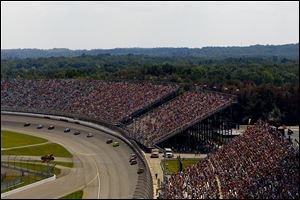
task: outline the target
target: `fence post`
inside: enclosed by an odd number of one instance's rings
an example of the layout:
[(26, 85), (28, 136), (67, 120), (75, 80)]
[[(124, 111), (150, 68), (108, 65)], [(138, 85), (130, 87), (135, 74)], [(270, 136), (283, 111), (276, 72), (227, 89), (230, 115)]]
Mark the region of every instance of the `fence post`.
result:
[[(21, 179), (24, 175), (24, 171), (23, 170), (19, 170), (21, 171)], [(20, 159), (20, 164), (21, 162), (23, 166), (23, 155)]]
[(16, 169), (15, 162), (17, 156), (15, 155), (13, 163), (14, 163), (14, 169)]

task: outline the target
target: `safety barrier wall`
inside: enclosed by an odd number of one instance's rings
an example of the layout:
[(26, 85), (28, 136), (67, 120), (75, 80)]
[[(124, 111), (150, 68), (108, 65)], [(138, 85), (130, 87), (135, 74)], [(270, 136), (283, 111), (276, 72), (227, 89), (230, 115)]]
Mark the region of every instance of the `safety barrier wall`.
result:
[(44, 184), (44, 183), (52, 181), (56, 179), (56, 175), (54, 175), (50, 177), (34, 183), (27, 185), (24, 186), (10, 191), (9, 192), (1, 193), (1, 198), (5, 197), (9, 195), (17, 193), (30, 188), (35, 187), (39, 185)]

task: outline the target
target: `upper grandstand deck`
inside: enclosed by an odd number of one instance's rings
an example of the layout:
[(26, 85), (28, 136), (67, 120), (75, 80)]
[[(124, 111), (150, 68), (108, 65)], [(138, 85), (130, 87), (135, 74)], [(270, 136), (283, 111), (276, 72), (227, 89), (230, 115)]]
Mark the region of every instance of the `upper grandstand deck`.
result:
[(85, 116), (96, 120), (113, 124), (117, 124), (130, 116), (134, 113), (143, 109), (147, 108), (156, 102), (161, 101), (178, 90), (179, 86), (175, 84), (155, 84), (147, 82), (132, 83), (126, 82), (111, 82), (95, 80), (42, 80), (38, 81), (26, 80), (14, 80), (12, 81), (1, 81), (1, 110), (27, 110), (28, 112), (51, 113), (55, 112)]
[(134, 120), (131, 124), (127, 125), (127, 129), (131, 137), (135, 138), (139, 142), (148, 147), (152, 146), (171, 137), (204, 119), (225, 108), (229, 106), (236, 101), (233, 96), (225, 95), (224, 94), (206, 91), (200, 91), (198, 92), (187, 92), (164, 104), (156, 108), (142, 116)]

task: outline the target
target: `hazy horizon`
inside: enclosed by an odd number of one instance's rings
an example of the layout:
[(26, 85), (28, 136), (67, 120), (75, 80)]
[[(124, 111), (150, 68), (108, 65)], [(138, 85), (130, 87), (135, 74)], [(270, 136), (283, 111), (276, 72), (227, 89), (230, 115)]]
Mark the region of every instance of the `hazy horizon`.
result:
[(43, 50), (60, 49), (78, 50), (92, 50), (99, 49), (103, 50), (116, 49), (123, 49), (138, 48), (142, 49), (151, 48), (184, 48), (195, 49), (199, 49), (207, 47), (247, 47), (259, 45), (266, 46), (278, 46), (285, 45), (300, 44), (297, 42), (293, 43), (283, 44), (256, 44), (244, 46), (213, 46), (197, 47), (162, 47), (122, 47), (106, 48), (102, 48), (84, 49), (85, 48), (79, 49), (73, 49), (65, 47), (46, 48), (4, 48), (0, 50), (5, 50), (22, 49), (34, 49)]
[(42, 49), (65, 48), (73, 50), (80, 50), (126, 48), (191, 48), (214, 47), (229, 47), (236, 46), (243, 47), (257, 45), (279, 45), (299, 43), (299, 2), (6, 2), (1, 1), (1, 49)]

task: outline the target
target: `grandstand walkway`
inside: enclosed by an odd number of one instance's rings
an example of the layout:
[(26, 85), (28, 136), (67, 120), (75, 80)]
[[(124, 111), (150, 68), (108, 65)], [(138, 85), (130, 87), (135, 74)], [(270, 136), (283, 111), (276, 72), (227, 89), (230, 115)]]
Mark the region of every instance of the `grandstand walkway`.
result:
[[(144, 155), (148, 164), (150, 171), (150, 172), (152, 176), (153, 186), (153, 191), (154, 193), (153, 196), (155, 200), (156, 198), (157, 200), (158, 196), (157, 190), (159, 189), (158, 184), (158, 178), (161, 182), (163, 179), (163, 173), (162, 169), (160, 165), (162, 157), (161, 154), (159, 158), (150, 158), (151, 153), (147, 153), (143, 152)], [(157, 174), (157, 178), (156, 179), (155, 174)]]
[[(220, 199), (224, 199), (223, 198), (221, 187), (221, 183), (219, 179), (218, 175), (215, 174), (215, 179), (216, 179), (219, 191), (219, 195)], [(209, 158), (208, 160), (213, 170), (214, 173), (215, 171), (215, 169), (213, 165), (210, 160)]]

